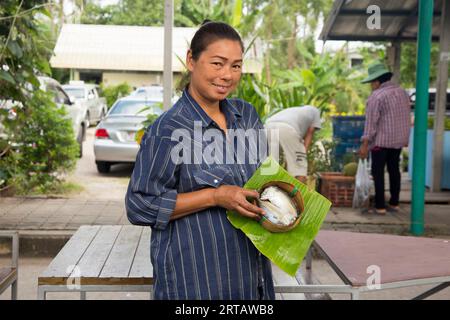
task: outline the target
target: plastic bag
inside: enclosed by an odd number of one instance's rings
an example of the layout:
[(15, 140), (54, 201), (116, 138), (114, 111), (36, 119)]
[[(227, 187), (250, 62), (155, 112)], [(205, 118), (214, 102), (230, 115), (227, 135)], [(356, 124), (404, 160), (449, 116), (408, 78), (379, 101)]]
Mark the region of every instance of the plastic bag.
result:
[(357, 208), (368, 207), (369, 203), (369, 195), (371, 183), (370, 177), (367, 168), (367, 161), (365, 158), (364, 160), (360, 159), (358, 165), (357, 171), (355, 179), (355, 187), (353, 201), (353, 208)]

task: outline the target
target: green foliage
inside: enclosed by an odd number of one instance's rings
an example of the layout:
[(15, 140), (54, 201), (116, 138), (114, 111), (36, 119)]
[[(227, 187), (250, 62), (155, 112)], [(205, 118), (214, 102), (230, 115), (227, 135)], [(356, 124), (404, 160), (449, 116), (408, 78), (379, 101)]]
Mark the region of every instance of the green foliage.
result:
[[(143, 127), (137, 131), (136, 136), (135, 134), (135, 139), (138, 144), (140, 144), (143, 136), (148, 127), (153, 124), (158, 117), (159, 117), (157, 114), (153, 113), (148, 113), (145, 120), (142, 123)], [(160, 108), (161, 109), (163, 109), (163, 103), (161, 102), (162, 103), (157, 103), (153, 106), (149, 106), (145, 107), (141, 110), (138, 112), (144, 112), (150, 110), (152, 110), (156, 106)]]
[(104, 84), (101, 84), (101, 90), (106, 100), (109, 109), (113, 105), (116, 100), (122, 97), (124, 97), (128, 95), (132, 92), (132, 90), (131, 86), (127, 83), (121, 83), (121, 84), (113, 86), (104, 86)]
[(118, 4), (102, 7), (92, 2), (88, 2), (84, 9), (80, 19), (82, 24), (97, 24), (120, 25), (154, 26), (159, 26), (163, 25), (164, 13), (164, 1), (156, 0), (120, 0)]
[[(40, 86), (36, 76), (35, 69), (43, 73), (50, 74), (50, 69), (47, 57), (51, 55), (51, 49), (46, 46), (47, 41), (45, 29), (45, 24), (35, 18), (39, 14), (48, 15), (49, 13), (45, 7), (34, 8), (43, 2), (41, 1), (25, 1), (21, 2), (13, 0), (3, 0), (0, 12), (0, 44), (0, 99), (8, 98), (17, 101), (26, 101), (26, 93), (31, 85), (36, 89)], [(24, 14), (15, 19), (16, 14)]]
[[(434, 117), (428, 117), (428, 129), (434, 129)], [(450, 130), (450, 117), (446, 117), (445, 119), (444, 126), (445, 130)]]
[(8, 139), (8, 149), (5, 156), (0, 159), (0, 165), (3, 169), (3, 175), (6, 176), (7, 184), (13, 184), (19, 193), (27, 193), (37, 189), (42, 190), (50, 188), (61, 181), (65, 174), (75, 167), (79, 147), (75, 140), (71, 121), (67, 114), (66, 110), (57, 107), (53, 102), (49, 94), (37, 90), (28, 100), (23, 110), (18, 110), (16, 118), (3, 120)]
[(313, 176), (320, 172), (327, 172), (331, 171), (334, 165), (334, 161), (332, 156), (332, 152), (336, 144), (336, 142), (328, 138), (324, 138), (326, 132), (321, 132), (323, 129), (314, 134), (310, 147), (307, 153), (308, 171), (308, 176)]
[[(102, 7), (92, 2), (88, 2), (84, 8), (81, 17), (81, 23), (88, 24), (134, 25), (145, 26), (162, 26), (164, 22), (164, 1), (158, 0), (119, 0), (117, 5), (110, 5)], [(174, 25), (178, 27), (197, 27), (206, 19), (227, 22), (236, 26), (240, 24), (242, 16), (242, 0), (229, 1), (227, 0), (216, 1), (204, 0), (174, 0)]]
[(43, 1), (24, 0), (26, 1), (4, 0), (0, 9), (0, 113), (2, 138), (0, 138), (0, 190), (12, 186), (20, 193), (26, 193), (36, 190), (41, 190), (52, 187), (61, 182), (65, 173), (74, 167), (78, 150), (71, 123), (64, 110), (57, 108), (48, 95), (39, 90), (39, 82), (36, 75), (50, 75), (51, 71), (48, 61), (53, 49), (51, 35), (49, 5)]
[[(342, 110), (354, 112), (360, 112), (365, 107), (360, 91), (364, 91), (365, 87), (355, 85), (362, 76), (358, 71), (348, 67), (343, 50), (332, 55), (326, 53), (321, 55), (310, 53), (305, 47), (298, 47), (303, 53), (305, 68), (296, 67), (290, 70), (274, 71), (272, 82), (267, 84), (266, 78), (244, 74), (234, 95), (249, 102), (255, 107), (263, 122), (271, 115), (283, 109), (295, 106), (308, 105), (313, 105), (321, 109), (323, 117), (327, 118), (329, 113), (333, 113)], [(337, 105), (337, 97), (343, 100), (342, 104)]]
[[(416, 80), (417, 50), (417, 44), (414, 42), (403, 42), (401, 48), (401, 72), (400, 76), (401, 84), (406, 88), (414, 88)], [(437, 78), (437, 74), (439, 61), (439, 43), (432, 43), (431, 50), (430, 75), (430, 79), (431, 87), (433, 87), (435, 82)], [(450, 71), (450, 65), (449, 67), (449, 73)]]

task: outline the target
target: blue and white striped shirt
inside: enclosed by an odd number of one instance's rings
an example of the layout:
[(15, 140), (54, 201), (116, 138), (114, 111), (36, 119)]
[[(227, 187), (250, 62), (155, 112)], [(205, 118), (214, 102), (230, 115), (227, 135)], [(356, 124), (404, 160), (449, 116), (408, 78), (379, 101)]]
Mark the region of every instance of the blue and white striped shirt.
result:
[[(207, 187), (217, 187), (221, 184), (243, 186), (264, 159), (258, 156), (256, 161), (227, 163), (230, 161), (208, 164), (205, 160), (191, 163), (173, 161), (171, 155), (179, 143), (173, 139), (173, 132), (178, 129), (184, 129), (183, 134), (193, 137), (195, 124), (200, 124), (201, 131), (214, 128), (224, 139), (214, 139), (217, 150), (226, 150), (227, 138), (217, 125), (185, 90), (182, 96), (172, 108), (160, 116), (146, 132), (143, 138), (125, 200), (128, 218), (132, 224), (152, 226), (151, 249), (151, 260), (154, 270), (154, 299), (275, 299), (270, 261), (266, 257), (262, 256), (243, 232), (233, 227), (226, 217), (226, 208), (212, 207), (170, 222), (169, 220), (176, 203), (177, 194), (190, 192)], [(220, 102), (220, 106), (226, 117), (227, 129), (264, 129), (255, 108), (242, 100), (226, 99)], [(252, 153), (251, 141), (243, 145), (247, 157)], [(204, 137), (201, 141), (202, 151), (209, 144)], [(214, 159), (221, 156), (220, 152), (214, 152)], [(239, 148), (239, 142), (234, 141), (235, 150)], [(199, 141), (192, 139), (194, 143)]]

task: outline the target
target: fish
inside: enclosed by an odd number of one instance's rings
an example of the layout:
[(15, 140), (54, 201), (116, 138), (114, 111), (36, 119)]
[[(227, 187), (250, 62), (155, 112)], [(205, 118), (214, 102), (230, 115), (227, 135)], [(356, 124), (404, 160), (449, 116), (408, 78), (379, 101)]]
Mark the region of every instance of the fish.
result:
[(270, 186), (265, 188), (257, 201), (258, 205), (265, 211), (265, 218), (272, 222), (276, 224), (287, 226), (292, 224), (296, 219), (298, 214), (295, 206), (293, 201), (286, 192), (278, 187), (274, 186)]

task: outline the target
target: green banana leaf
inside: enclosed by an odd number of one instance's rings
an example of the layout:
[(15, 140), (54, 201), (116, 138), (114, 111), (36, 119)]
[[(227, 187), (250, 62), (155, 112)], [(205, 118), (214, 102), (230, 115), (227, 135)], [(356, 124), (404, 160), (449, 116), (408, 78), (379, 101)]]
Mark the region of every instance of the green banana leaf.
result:
[(281, 233), (273, 233), (265, 229), (257, 222), (251, 219), (244, 217), (233, 211), (227, 211), (228, 218), (234, 227), (242, 230), (260, 252), (268, 258), (281, 269), (290, 275), (294, 276), (319, 230), (331, 206), (331, 202), (320, 194), (307, 188), (306, 186), (293, 177), (276, 162), (270, 155), (255, 172), (244, 186), (245, 189), (258, 190), (266, 183), (270, 181), (282, 181), (296, 185), (299, 189), (303, 197), (305, 207), (301, 221), (295, 228), (287, 232)]

